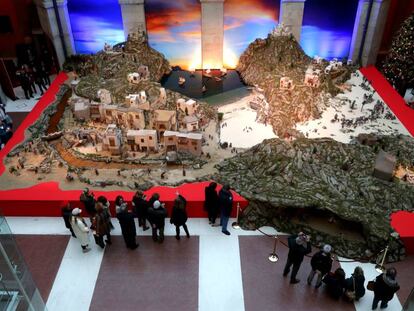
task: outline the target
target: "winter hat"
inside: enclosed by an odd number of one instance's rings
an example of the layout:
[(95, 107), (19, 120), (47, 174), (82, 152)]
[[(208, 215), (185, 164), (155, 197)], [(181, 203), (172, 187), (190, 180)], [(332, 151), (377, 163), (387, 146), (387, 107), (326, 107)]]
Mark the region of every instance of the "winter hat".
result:
[(323, 252), (327, 254), (328, 254), (332, 251), (332, 247), (328, 244), (327, 244), (323, 246)]
[(156, 209), (160, 208), (161, 206), (161, 204), (159, 200), (155, 200), (157, 201), (154, 201), (153, 208)]
[(72, 211), (72, 215), (75, 216), (79, 215), (82, 211), (80, 208), (74, 208)]

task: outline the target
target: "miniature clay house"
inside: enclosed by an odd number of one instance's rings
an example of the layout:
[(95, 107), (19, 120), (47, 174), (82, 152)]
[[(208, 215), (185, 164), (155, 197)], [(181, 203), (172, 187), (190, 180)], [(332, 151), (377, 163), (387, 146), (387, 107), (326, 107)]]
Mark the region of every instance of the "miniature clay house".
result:
[(195, 114), (197, 112), (198, 104), (195, 100), (190, 99), (186, 101), (182, 98), (177, 100), (177, 110), (181, 110), (187, 116), (191, 116)]
[(182, 125), (183, 128), (190, 132), (199, 130), (199, 121), (197, 117), (193, 115), (189, 116), (187, 116), (183, 118)]
[(157, 132), (154, 130), (143, 129), (141, 130), (128, 130), (127, 135), (127, 141), (130, 151), (150, 152), (154, 152), (158, 151), (159, 146), (158, 145)]
[(202, 133), (182, 133), (174, 131), (165, 131), (164, 136), (164, 145), (166, 152), (170, 151), (187, 152), (195, 156), (200, 156), (202, 151)]
[(110, 104), (112, 103), (111, 92), (105, 89), (101, 89), (99, 90), (98, 90), (97, 94), (99, 98), (101, 103), (104, 104)]
[(320, 70), (315, 70), (311, 67), (310, 67), (306, 70), (305, 75), (305, 77), (304, 84), (311, 87), (315, 87), (316, 88), (320, 86)]
[(177, 127), (176, 118), (176, 113), (175, 111), (163, 110), (155, 110), (153, 114), (152, 123), (152, 129), (156, 129), (158, 133), (160, 138), (161, 138), (166, 130), (174, 131)]
[(294, 88), (293, 80), (288, 77), (282, 77), (280, 80), (280, 89), (289, 90), (293, 90)]
[(108, 151), (113, 155), (118, 155), (121, 153), (122, 139), (122, 134), (120, 129), (114, 124), (109, 124), (111, 125), (108, 125), (104, 133), (102, 149), (106, 151)]

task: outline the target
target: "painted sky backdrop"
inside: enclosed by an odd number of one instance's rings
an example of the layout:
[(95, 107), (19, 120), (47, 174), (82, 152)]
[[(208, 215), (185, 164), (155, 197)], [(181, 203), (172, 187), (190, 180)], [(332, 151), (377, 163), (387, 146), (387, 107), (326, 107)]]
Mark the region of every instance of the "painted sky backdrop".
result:
[[(172, 65), (178, 65), (184, 68), (200, 68), (201, 58), (201, 5), (199, 0), (146, 0), (145, 5), (148, 32), (150, 45), (165, 55)], [(317, 55), (327, 58), (336, 57), (340, 58), (348, 56), (358, 0), (306, 0), (301, 44), (307, 54), (311, 56)], [(280, 0), (226, 0), (224, 6), (224, 45), (224, 56), (225, 64), (229, 67), (233, 67), (240, 55), (251, 42), (258, 38), (264, 38), (278, 22), (280, 4)], [(77, 53), (91, 53), (100, 50), (105, 42), (112, 44), (123, 41), (122, 19), (120, 7), (117, 0), (68, 0), (68, 6)]]

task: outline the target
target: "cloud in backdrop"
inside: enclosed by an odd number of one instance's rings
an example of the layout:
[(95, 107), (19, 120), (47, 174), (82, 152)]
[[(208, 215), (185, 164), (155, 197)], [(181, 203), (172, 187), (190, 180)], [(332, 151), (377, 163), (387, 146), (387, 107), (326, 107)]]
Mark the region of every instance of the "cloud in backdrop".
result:
[[(184, 68), (200, 68), (201, 58), (201, 5), (199, 0), (146, 0), (145, 5), (147, 26), (150, 45), (164, 54), (171, 64), (180, 66)], [(358, 0), (339, 0), (335, 1), (317, 0), (307, 0), (305, 7), (301, 44), (307, 54), (311, 56), (318, 55), (328, 58), (336, 57), (341, 58), (348, 55)], [(264, 38), (278, 22), (280, 5), (278, 0), (226, 0), (224, 4), (224, 20), (225, 62), (228, 67), (232, 67), (237, 63), (237, 59), (249, 44), (257, 38)], [(123, 41), (122, 18), (118, 0), (68, 0), (68, 6), (77, 53), (91, 53), (100, 50), (105, 42), (112, 44)]]

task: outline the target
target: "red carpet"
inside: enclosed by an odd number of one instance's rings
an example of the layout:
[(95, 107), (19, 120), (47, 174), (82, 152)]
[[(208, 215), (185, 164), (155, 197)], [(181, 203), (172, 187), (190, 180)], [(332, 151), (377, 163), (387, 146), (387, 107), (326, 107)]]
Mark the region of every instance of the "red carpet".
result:
[[(66, 191), (59, 188), (57, 182), (47, 182), (28, 188), (3, 191), (0, 191), (0, 206), (5, 216), (61, 216), (60, 210), (64, 201), (70, 201), (73, 207), (84, 207), (79, 201), (81, 190), (70, 190)], [(160, 195), (160, 201), (165, 202), (170, 216), (172, 206), (177, 192), (184, 196), (188, 202), (187, 212), (189, 217), (207, 217), (203, 209), (204, 197), (204, 189), (210, 182), (197, 182), (199, 183), (184, 184), (178, 187), (154, 187), (145, 192), (148, 198), (157, 191)], [(104, 194), (111, 203), (111, 212), (115, 216), (115, 210), (114, 201), (117, 195), (122, 195), (131, 207), (130, 202), (135, 192), (119, 191), (94, 191), (96, 197)], [(235, 216), (237, 203), (239, 203), (241, 208), (246, 207), (248, 202), (241, 196), (233, 192), (234, 200), (233, 216)]]
[(413, 137), (414, 135), (414, 109), (409, 108), (406, 104), (404, 100), (400, 95), (389, 83), (381, 73), (373, 66), (369, 66), (360, 69), (361, 73), (365, 76), (373, 87), (383, 100), (389, 107), (404, 126)]
[(14, 133), (12, 137), (5, 146), (0, 152), (0, 175), (4, 173), (5, 168), (3, 162), (4, 158), (13, 148), (24, 140), (24, 134), (27, 128), (35, 122), (39, 117), (46, 107), (50, 105), (55, 99), (55, 96), (59, 90), (60, 86), (67, 80), (68, 76), (62, 72), (56, 78), (49, 87), (48, 89), (40, 99), (32, 110), (29, 114)]
[(400, 237), (403, 242), (405, 247), (408, 254), (414, 254), (414, 212), (401, 211), (391, 214), (391, 225), (395, 231), (399, 233)]

